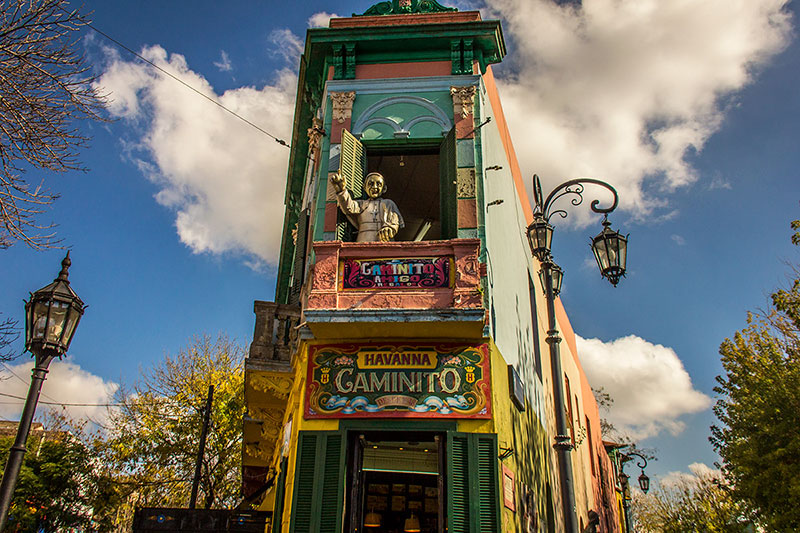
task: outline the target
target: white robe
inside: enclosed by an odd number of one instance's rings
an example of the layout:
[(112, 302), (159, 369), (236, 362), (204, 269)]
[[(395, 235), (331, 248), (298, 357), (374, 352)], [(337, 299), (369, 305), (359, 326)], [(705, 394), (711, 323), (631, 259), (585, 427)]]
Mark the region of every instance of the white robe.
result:
[(371, 242), (380, 240), (379, 233), (381, 229), (392, 228), (395, 234), (400, 228), (404, 227), (404, 221), (396, 205), (392, 200), (381, 198), (374, 199), (373, 198), (354, 200), (346, 189), (337, 194), (337, 203), (344, 213), (357, 222), (358, 232), (357, 242)]

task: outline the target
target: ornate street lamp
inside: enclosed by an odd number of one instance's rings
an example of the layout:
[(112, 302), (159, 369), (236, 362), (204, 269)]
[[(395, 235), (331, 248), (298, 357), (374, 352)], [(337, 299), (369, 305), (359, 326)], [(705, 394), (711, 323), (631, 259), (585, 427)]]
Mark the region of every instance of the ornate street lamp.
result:
[(85, 309), (85, 305), (71, 288), (68, 278), (68, 270), (71, 263), (68, 252), (62, 263), (62, 268), (57, 278), (50, 284), (31, 294), (29, 302), (25, 302), (26, 323), (25, 336), (25, 348), (34, 356), (35, 362), (28, 394), (19, 424), (15, 441), (10, 450), (0, 489), (0, 531), (4, 530), (14, 490), (26, 450), (26, 443), (41, 389), (51, 362), (55, 357), (61, 357), (68, 349), (79, 321)]
[(626, 533), (631, 533), (630, 514), (630, 500), (631, 502), (629, 479), (631, 477), (624, 473), (624, 467), (627, 462), (632, 461), (634, 456), (638, 457), (642, 461), (637, 461), (637, 466), (641, 469), (641, 473), (638, 478), (638, 482), (641, 489), (645, 494), (649, 491), (649, 477), (645, 474), (644, 470), (647, 465), (647, 458), (636, 452), (630, 451), (626, 453), (620, 453), (620, 472), (619, 476), (623, 489), (624, 498), (623, 503), (625, 515), (626, 529)]
[(593, 212), (604, 214), (603, 229), (599, 235), (592, 240), (592, 248), (603, 277), (607, 278), (615, 287), (625, 273), (627, 250), (627, 237), (612, 230), (606, 216), (618, 206), (618, 195), (612, 186), (602, 181), (590, 178), (581, 178), (568, 181), (558, 186), (543, 200), (539, 176), (533, 175), (533, 220), (527, 228), (527, 236), (532, 253), (541, 263), (540, 278), (546, 298), (548, 315), (548, 328), (546, 340), (550, 348), (550, 353), (556, 428), (556, 433), (553, 445), (559, 457), (559, 472), (566, 533), (577, 533), (577, 522), (572, 468), (570, 452), (573, 446), (568, 430), (560, 353), (560, 337), (555, 318), (555, 297), (560, 294), (563, 272), (553, 260), (551, 249), (553, 228), (548, 221), (555, 213), (565, 219), (568, 213), (562, 209), (551, 211), (556, 201), (565, 196), (572, 196), (571, 205), (576, 206), (582, 204), (584, 184), (600, 185), (612, 193), (614, 202), (608, 207), (599, 207), (600, 200), (593, 200), (590, 205)]

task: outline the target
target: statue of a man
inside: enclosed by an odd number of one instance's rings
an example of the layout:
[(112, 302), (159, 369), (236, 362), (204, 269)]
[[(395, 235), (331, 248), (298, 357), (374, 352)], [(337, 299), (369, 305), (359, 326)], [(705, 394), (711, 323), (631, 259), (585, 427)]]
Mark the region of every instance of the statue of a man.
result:
[(331, 175), (330, 180), (336, 191), (338, 206), (358, 228), (357, 242), (386, 241), (392, 240), (400, 228), (404, 227), (404, 221), (396, 205), (392, 200), (381, 198), (382, 194), (386, 192), (383, 175), (374, 171), (366, 176), (363, 187), (368, 198), (363, 200), (354, 200), (344, 186), (344, 179), (337, 173)]

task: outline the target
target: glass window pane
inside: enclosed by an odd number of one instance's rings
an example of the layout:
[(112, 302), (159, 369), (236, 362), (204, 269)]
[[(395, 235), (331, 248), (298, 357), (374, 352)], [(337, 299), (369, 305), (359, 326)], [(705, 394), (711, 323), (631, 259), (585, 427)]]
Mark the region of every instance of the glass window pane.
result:
[(54, 301), (51, 305), (50, 312), (50, 316), (47, 327), (47, 337), (46, 341), (50, 343), (60, 343), (61, 339), (61, 335), (63, 331), (66, 319), (66, 314), (70, 304), (58, 301)]
[(32, 328), (32, 339), (43, 339), (45, 334), (45, 329), (47, 321), (48, 308), (45, 303), (38, 301), (34, 303), (34, 322)]

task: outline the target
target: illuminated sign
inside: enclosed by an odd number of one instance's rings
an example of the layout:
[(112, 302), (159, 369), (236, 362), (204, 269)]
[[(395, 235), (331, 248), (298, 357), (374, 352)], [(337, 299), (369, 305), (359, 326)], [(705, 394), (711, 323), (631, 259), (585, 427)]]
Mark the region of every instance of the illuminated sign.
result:
[(421, 345), (371, 343), (362, 345), (346, 344), (311, 346), (309, 356), (305, 418), (407, 417), (466, 418), (490, 418), (490, 377), (487, 344), (474, 346), (454, 343), (436, 343)]
[(379, 259), (357, 259), (349, 258), (343, 260), (340, 268), (341, 276), (340, 284), (342, 290), (396, 288), (448, 288), (453, 286), (454, 282), (453, 258), (449, 256), (438, 257), (389, 258)]

